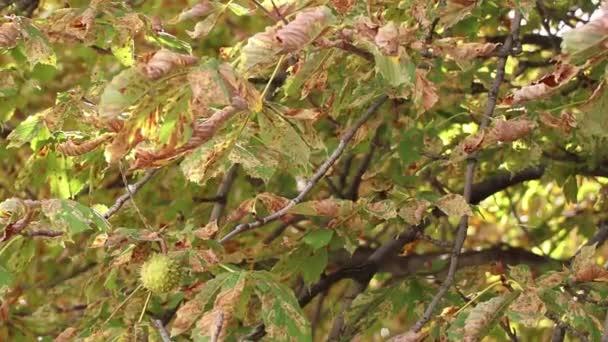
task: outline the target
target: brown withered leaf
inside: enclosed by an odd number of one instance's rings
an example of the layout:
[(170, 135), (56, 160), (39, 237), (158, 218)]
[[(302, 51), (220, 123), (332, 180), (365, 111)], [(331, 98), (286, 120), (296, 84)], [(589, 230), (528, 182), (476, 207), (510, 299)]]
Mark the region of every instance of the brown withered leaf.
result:
[(361, 36), (363, 38), (374, 41), (375, 37), (378, 32), (380, 25), (371, 21), (368, 17), (358, 17), (354, 23), (354, 27), (357, 35)]
[(464, 215), (470, 216), (474, 215), (469, 205), (466, 201), (464, 197), (458, 194), (447, 194), (435, 202), (436, 206), (447, 215), (451, 217), (460, 217)]
[(418, 114), (420, 114), (427, 111), (437, 103), (439, 99), (437, 88), (434, 83), (433, 83), (426, 78), (427, 71), (420, 69), (416, 69), (415, 78), (416, 80), (414, 92), (414, 103), (417, 110)]
[(171, 21), (171, 23), (177, 23), (192, 19), (195, 19), (203, 17), (207, 15), (214, 10), (214, 6), (212, 2), (207, 0), (202, 0), (204, 1), (200, 1), (192, 7), (185, 10), (180, 13), (176, 18)]
[(245, 285), (245, 281), (241, 281), (233, 288), (220, 292), (216, 298), (213, 309), (203, 314), (203, 316), (196, 322), (196, 328), (202, 336), (216, 336), (216, 341), (224, 341), (228, 330), (228, 326), (232, 323), (232, 319)]
[(18, 24), (14, 22), (7, 22), (0, 25), (0, 48), (13, 48), (16, 44), (21, 35), (21, 32)]
[(171, 326), (171, 336), (177, 336), (189, 330), (190, 328), (202, 314), (204, 309), (204, 304), (199, 300), (195, 298), (189, 301), (184, 304), (178, 309), (176, 313), (176, 317)]
[(393, 21), (389, 21), (388, 23), (378, 29), (377, 35), (373, 38), (375, 43), (383, 54), (387, 55), (394, 56), (398, 54), (399, 42), (399, 27)]
[(67, 156), (78, 156), (89, 152), (95, 149), (104, 143), (112, 139), (113, 134), (107, 133), (93, 139), (81, 142), (76, 142), (70, 139), (67, 141), (56, 146), (56, 150), (61, 153)]
[(291, 108), (287, 108), (282, 114), (291, 119), (303, 120), (316, 121), (324, 115), (319, 110), (311, 109)]
[(436, 54), (449, 56), (457, 62), (460, 66), (466, 65), (474, 59), (478, 57), (484, 57), (490, 55), (500, 44), (490, 43), (466, 42), (464, 39), (455, 37), (450, 37), (437, 40), (433, 42), (433, 48)]
[(248, 199), (244, 201), (235, 209), (227, 216), (226, 222), (231, 223), (229, 222), (234, 222), (239, 221), (246, 216), (250, 214), (255, 212), (255, 198), (251, 198), (253, 199)]
[(441, 10), (439, 18), (440, 18), (440, 23), (444, 25), (447, 28), (452, 26), (460, 21), (470, 14), (477, 2), (477, 0), (447, 0), (447, 4)]
[(547, 96), (565, 84), (577, 75), (579, 68), (569, 64), (558, 63), (555, 67), (554, 71), (550, 74), (544, 76), (540, 79), (532, 84), (521, 88), (509, 95), (501, 101), (501, 105), (512, 106), (520, 104), (527, 101), (534, 100)]
[(301, 98), (305, 98), (309, 96), (310, 93), (314, 90), (318, 90), (322, 91), (326, 89), (327, 85), (328, 75), (328, 70), (323, 70), (322, 72), (316, 73), (305, 82), (302, 89), (301, 94)]
[(485, 138), (486, 133), (483, 131), (474, 134), (466, 138), (462, 143), (462, 149), (465, 153), (470, 154), (482, 148)]
[(261, 111), (263, 105), (261, 95), (253, 85), (245, 80), (242, 76), (235, 71), (229, 63), (222, 63), (218, 69), (219, 74), (231, 91), (231, 96), (242, 98), (247, 103), (247, 107), (252, 111), (257, 112)]
[(194, 231), (194, 235), (198, 238), (204, 240), (211, 238), (216, 234), (219, 229), (218, 225), (216, 220), (213, 220), (203, 227), (199, 228)]
[(225, 93), (223, 88), (215, 77), (213, 70), (205, 69), (197, 69), (189, 73), (187, 77), (192, 91), (191, 108), (194, 117), (197, 118), (209, 117), (213, 113), (212, 106), (225, 106), (229, 104), (230, 100)]
[(246, 45), (241, 50), (240, 65), (240, 69), (244, 71), (251, 71), (258, 68), (266, 68), (276, 63), (280, 49), (276, 42), (275, 37), (278, 27), (274, 26), (266, 27), (265, 32), (260, 32), (249, 38)]
[(62, 332), (54, 339), (54, 342), (66, 342), (73, 341), (74, 338), (78, 332), (75, 327), (68, 327)]
[(428, 331), (422, 331), (418, 332), (408, 332), (395, 336), (387, 341), (391, 342), (420, 342), (424, 340), (428, 335)]
[(431, 203), (425, 200), (416, 201), (410, 202), (406, 204), (398, 211), (398, 215), (403, 218), (405, 222), (409, 224), (416, 225), (420, 223), (425, 214), (426, 210), (430, 207)]
[(215, 112), (208, 118), (199, 118), (193, 123), (192, 134), (189, 140), (181, 150), (185, 151), (193, 149), (199, 146), (213, 138), (217, 132), (227, 120), (231, 118), (234, 114), (242, 109), (231, 105), (225, 107), (221, 110)]
[(561, 130), (564, 134), (570, 134), (573, 128), (577, 127), (576, 119), (573, 113), (569, 111), (563, 111), (558, 118), (548, 112), (544, 111), (539, 113), (539, 118), (542, 123), (547, 126), (553, 128)]
[(608, 281), (608, 271), (597, 264), (596, 257), (596, 246), (594, 245), (582, 247), (576, 255), (571, 265), (574, 281), (579, 282), (604, 281)]
[(502, 142), (511, 142), (519, 139), (531, 133), (535, 127), (535, 123), (525, 118), (516, 118), (518, 119), (506, 120), (498, 120), (492, 129), (488, 132), (487, 136), (488, 144), (495, 141)]
[(345, 14), (349, 12), (354, 5), (355, 4), (355, 0), (331, 0), (331, 3), (338, 13), (343, 14)]
[(411, 6), (408, 12), (416, 21), (423, 29), (428, 27), (433, 23), (429, 19), (427, 13), (428, 8), (429, 8), (428, 4), (424, 1), (415, 1)]
[(177, 53), (166, 49), (162, 49), (155, 52), (151, 55), (145, 56), (143, 62), (138, 66), (143, 75), (150, 79), (157, 79), (180, 67), (190, 66), (195, 64), (198, 62), (198, 58), (194, 56)]
[(322, 34), (326, 27), (332, 23), (335, 19), (330, 9), (324, 6), (322, 6), (300, 11), (293, 20), (283, 27), (279, 28), (275, 35), (275, 39), (281, 48), (282, 52), (287, 53), (297, 51), (303, 48)]
[(289, 203), (289, 199), (271, 193), (265, 192), (258, 195), (257, 194), (257, 198), (263, 203), (267, 210), (271, 212), (275, 212), (283, 208)]

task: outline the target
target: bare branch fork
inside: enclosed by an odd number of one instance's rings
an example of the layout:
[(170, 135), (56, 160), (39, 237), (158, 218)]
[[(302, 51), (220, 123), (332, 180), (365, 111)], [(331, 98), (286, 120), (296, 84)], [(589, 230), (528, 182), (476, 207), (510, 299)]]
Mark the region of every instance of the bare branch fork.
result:
[(331, 167), (338, 159), (342, 154), (356, 133), (371, 116), (374, 115), (384, 102), (388, 99), (388, 95), (383, 95), (376, 99), (373, 103), (367, 110), (341, 138), (338, 146), (330, 156), (319, 168), (312, 177), (308, 180), (306, 185), (302, 191), (294, 198), (289, 201), (287, 205), (280, 210), (273, 213), (256, 221), (239, 225), (220, 240), (220, 243), (225, 243), (237, 235), (246, 231), (259, 227), (276, 220), (287, 214), (289, 210), (302, 201), (312, 189), (324, 176)]
[[(439, 303), (453, 283), (456, 271), (458, 267), (458, 260), (467, 234), (468, 224), (468, 216), (464, 215), (461, 219), (452, 250), (450, 264), (447, 276), (420, 319), (415, 323), (409, 332), (418, 333), (424, 325), (430, 321), (432, 315)], [(493, 116), (498, 97), (498, 90), (504, 79), (506, 62), (513, 48), (514, 42), (517, 38), (520, 26), (522, 16), (520, 12), (516, 10), (511, 27), (511, 32), (507, 37), (501, 50), (500, 58), (497, 67), (496, 76), (490, 89), (488, 94), (488, 98), (479, 129), (483, 130), (489, 125), (491, 117)], [(475, 168), (477, 164), (477, 153), (475, 153), (468, 159), (465, 177), (464, 196), (467, 202), (471, 202)]]

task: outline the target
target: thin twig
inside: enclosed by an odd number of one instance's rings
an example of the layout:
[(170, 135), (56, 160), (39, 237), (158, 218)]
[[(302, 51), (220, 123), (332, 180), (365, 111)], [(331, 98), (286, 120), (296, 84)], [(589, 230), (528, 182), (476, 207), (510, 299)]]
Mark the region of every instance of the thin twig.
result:
[(370, 144), (370, 148), (368, 152), (365, 156), (358, 169), (354, 177), (350, 187), (346, 194), (347, 198), (356, 201), (358, 197), (359, 188), (363, 177), (365, 173), (368, 169), (371, 163), (372, 158), (376, 148), (380, 139), (380, 129), (377, 129), (372, 140)]
[[(419, 319), (409, 331), (416, 333), (420, 331), (424, 325), (430, 321), (433, 313), (443, 297), (451, 286), (454, 280), (462, 247), (466, 238), (468, 226), (468, 216), (464, 215), (461, 219), (454, 243), (448, 273), (443, 283), (420, 319)], [(511, 29), (511, 34), (507, 36), (504, 44), (501, 50), (501, 56), (499, 60), (496, 72), (496, 76), (490, 89), (486, 106), (479, 129), (481, 131), (487, 127), (494, 112), (498, 97), (498, 90), (504, 79), (506, 62), (513, 46), (513, 42), (518, 35), (522, 16), (519, 11), (515, 11)], [(477, 153), (473, 153), (470, 157), (467, 163), (465, 178), (464, 197), (467, 202), (471, 203), (474, 174), (477, 163)]]
[(211, 342), (215, 342), (219, 341), (219, 340), (224, 322), (224, 315), (223, 311), (219, 310), (217, 313), (215, 318), (216, 318), (214, 323), (212, 327), (211, 338)]
[(145, 217), (137, 205), (134, 199), (133, 194), (128, 183), (123, 167), (121, 162), (121, 164), (119, 164), (119, 169), (123, 182), (125, 188), (129, 196), (129, 198), (133, 207), (137, 213), (144, 226), (147, 229), (151, 230), (151, 228), (148, 223)]
[(164, 326), (161, 320), (157, 319), (151, 319), (152, 323), (156, 329), (159, 334), (160, 337), (163, 342), (171, 342), (170, 334), (168, 332)]
[(509, 338), (511, 342), (519, 342), (515, 329), (511, 327), (508, 321), (506, 322), (501, 321), (500, 324), (501, 327), (505, 332)]
[[(261, 3), (257, 0), (251, 0), (256, 6), (257, 7), (263, 11), (268, 17), (275, 21), (277, 21), (277, 20), (269, 10), (264, 7), (262, 3)], [(276, 6), (273, 1), (273, 5), (279, 19), (286, 25), (288, 24), (287, 20), (284, 18), (276, 7)]]
[(549, 19), (546, 8), (542, 0), (536, 0), (536, 6), (537, 10), (541, 18), (541, 24), (546, 31), (550, 39), (551, 44), (553, 48), (556, 52), (560, 52), (560, 45), (555, 38), (555, 34), (551, 30)]
[(532, 236), (527, 228), (525, 224), (521, 219), (518, 212), (512, 197), (508, 189), (505, 189), (504, 192), (508, 200), (511, 213), (517, 221), (518, 225), (526, 237), (528, 241), (528, 243), (532, 243), (534, 241)]
[(35, 230), (30, 230), (25, 232), (24, 235), (28, 236), (29, 237), (56, 237), (60, 236), (64, 234), (64, 232), (60, 231), (53, 230), (47, 229), (33, 229)]
[(127, 186), (128, 191), (124, 194), (117, 198), (114, 204), (109, 208), (107, 212), (102, 215), (105, 219), (108, 219), (121, 209), (123, 205), (147, 183), (156, 173), (158, 169), (153, 169), (148, 171), (147, 171), (143, 177), (135, 183)]
[(224, 176), (218, 188), (215, 198), (218, 199), (213, 207), (212, 211), (209, 218), (209, 222), (218, 221), (222, 215), (227, 203), (227, 197), (229, 192), (236, 177), (237, 173), (237, 165), (233, 164), (228, 170)]
[(309, 180), (303, 190), (294, 198), (290, 200), (286, 206), (272, 214), (250, 223), (240, 224), (236, 228), (221, 239), (220, 242), (224, 243), (239, 234), (252, 229), (259, 227), (276, 220), (287, 214), (289, 210), (302, 201), (317, 183), (324, 177), (327, 172), (342, 154), (356, 133), (363, 125), (381, 106), (387, 99), (388, 95), (382, 95), (377, 99), (346, 133), (341, 139), (338, 146), (327, 160), (321, 166)]

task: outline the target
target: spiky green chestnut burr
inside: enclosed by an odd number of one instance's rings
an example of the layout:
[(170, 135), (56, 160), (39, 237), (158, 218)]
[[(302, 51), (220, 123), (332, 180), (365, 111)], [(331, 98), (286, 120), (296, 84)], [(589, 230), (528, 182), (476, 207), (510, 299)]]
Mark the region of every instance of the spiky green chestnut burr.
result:
[(142, 266), (140, 272), (140, 279), (143, 286), (148, 290), (156, 294), (160, 294), (168, 292), (172, 290), (179, 285), (181, 277), (181, 268), (178, 261), (166, 255), (156, 254), (146, 261)]

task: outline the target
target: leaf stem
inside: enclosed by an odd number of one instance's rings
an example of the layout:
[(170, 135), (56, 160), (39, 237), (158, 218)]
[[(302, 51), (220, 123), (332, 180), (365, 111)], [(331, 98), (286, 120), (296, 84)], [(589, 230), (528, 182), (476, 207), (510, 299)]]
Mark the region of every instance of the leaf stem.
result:
[(141, 285), (137, 286), (134, 291), (124, 300), (119, 305), (102, 324), (102, 326), (108, 323), (123, 306), (140, 290), (143, 286)]
[(146, 309), (147, 309), (148, 304), (152, 294), (153, 293), (149, 291), (145, 302), (138, 320), (138, 323), (142, 323), (141, 322), (145, 314)]

